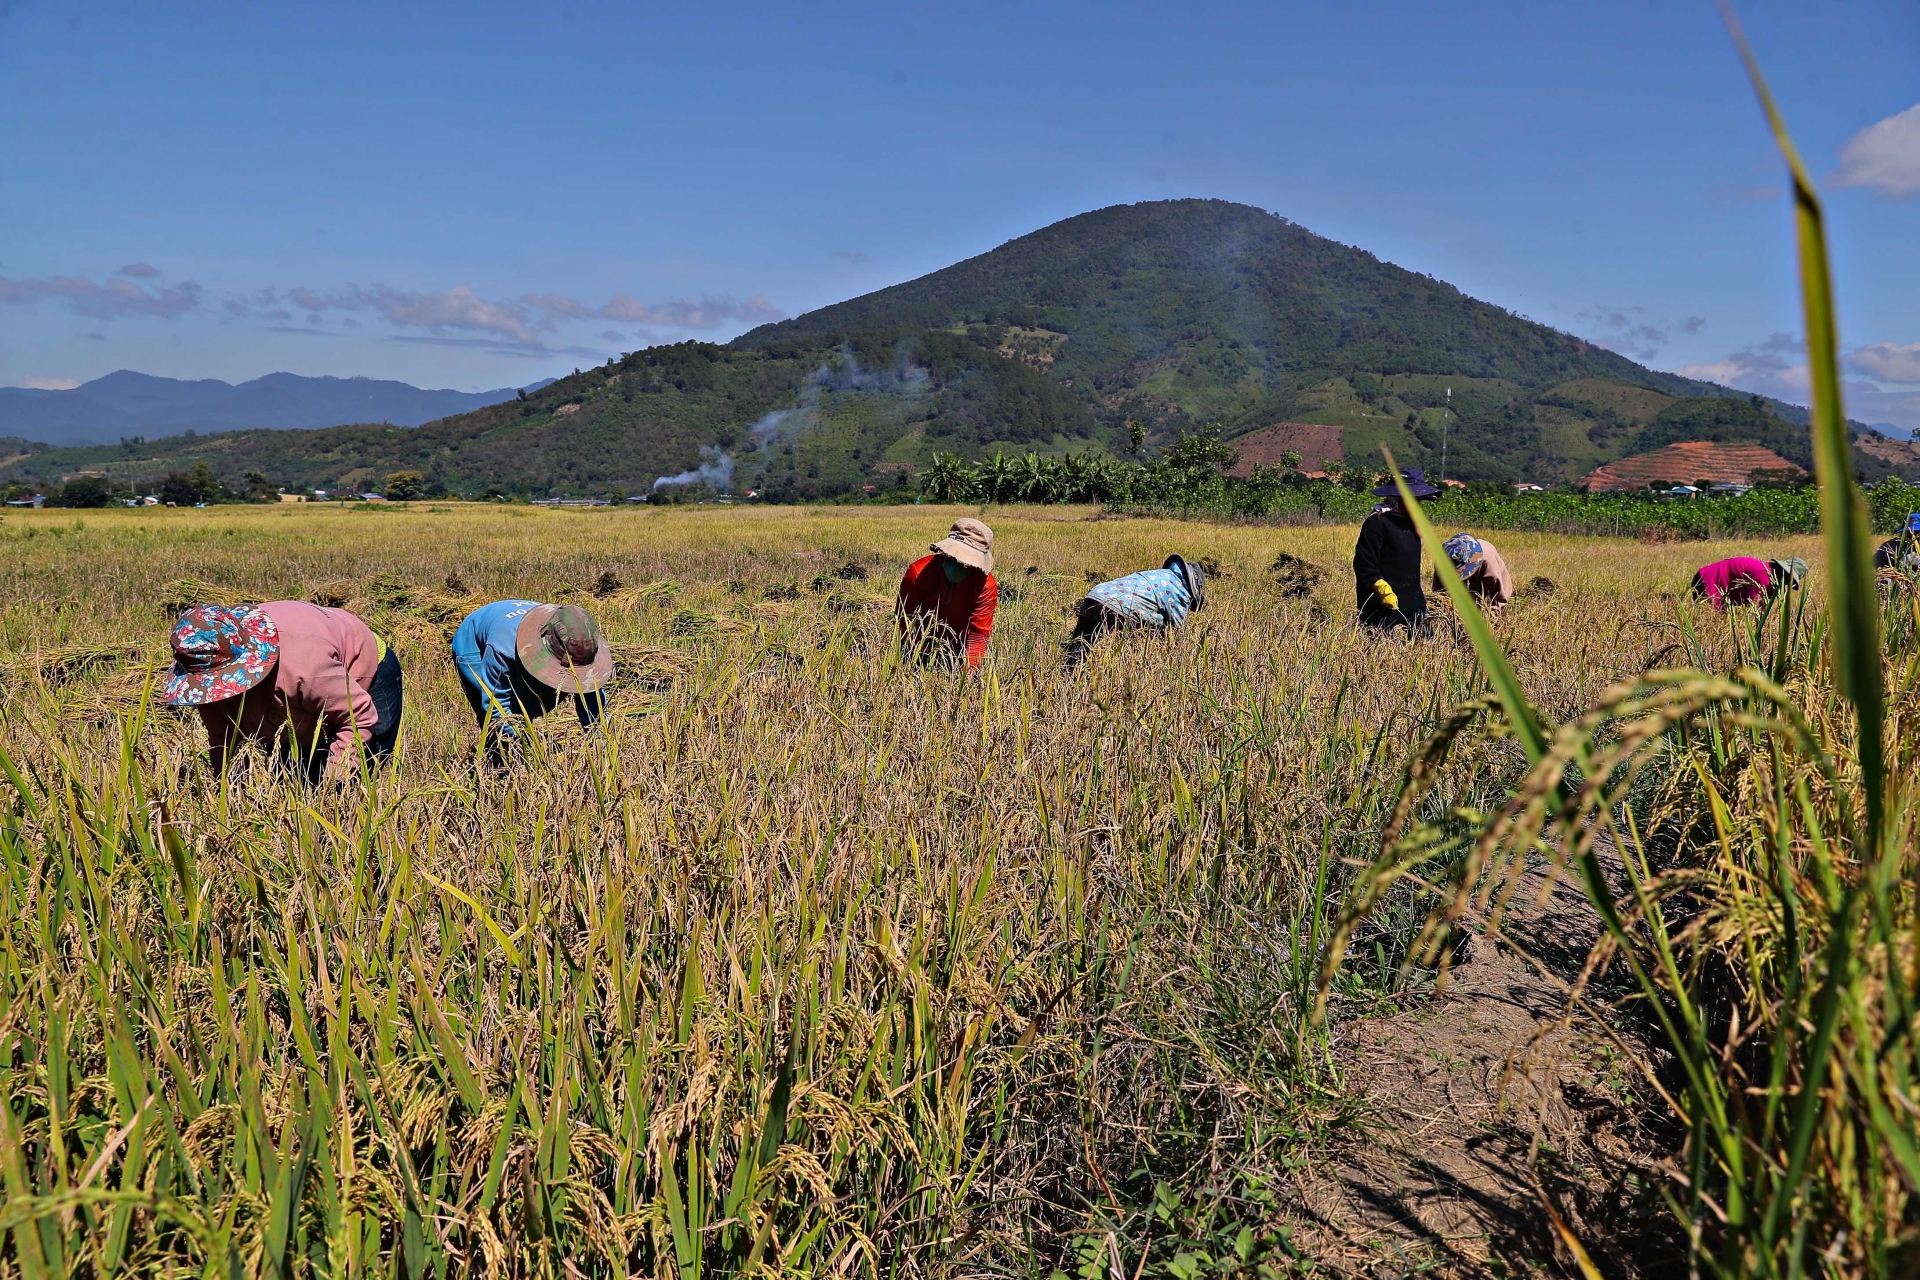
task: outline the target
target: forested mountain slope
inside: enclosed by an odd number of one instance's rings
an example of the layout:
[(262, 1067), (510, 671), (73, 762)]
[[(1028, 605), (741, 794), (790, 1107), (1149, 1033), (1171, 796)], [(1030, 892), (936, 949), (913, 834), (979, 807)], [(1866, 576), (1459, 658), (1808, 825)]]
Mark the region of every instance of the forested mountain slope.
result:
[(254, 470), (299, 487), (360, 484), (397, 468), (419, 469), (450, 491), (643, 492), (664, 476), (765, 489), (770, 496), (817, 496), (903, 482), (938, 451), (974, 457), (994, 451), (1117, 449), (1138, 419), (1156, 447), (1205, 422), (1218, 422), (1229, 437), (1285, 420), (1337, 426), (1347, 459), (1374, 466), (1385, 443), (1405, 462), (1438, 468), (1444, 438), (1447, 474), (1460, 479), (1568, 481), (1608, 460), (1678, 439), (1746, 439), (1804, 458), (1804, 432), (1779, 415), (1804, 413), (1654, 370), (1248, 206), (1206, 199), (1110, 207), (1068, 219), (922, 278), (750, 331), (725, 347), (695, 342), (640, 351), (511, 400), (410, 430), (361, 426), (38, 453), (0, 467), (0, 478), (93, 468), (135, 475), (205, 457), (225, 475)]

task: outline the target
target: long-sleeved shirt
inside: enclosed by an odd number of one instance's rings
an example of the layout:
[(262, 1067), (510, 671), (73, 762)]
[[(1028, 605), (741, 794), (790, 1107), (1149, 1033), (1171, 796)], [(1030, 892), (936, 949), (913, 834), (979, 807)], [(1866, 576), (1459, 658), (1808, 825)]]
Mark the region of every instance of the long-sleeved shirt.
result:
[(1158, 628), (1178, 626), (1184, 622), (1191, 609), (1191, 602), (1185, 577), (1178, 569), (1145, 570), (1099, 584), (1089, 590), (1086, 597), (1132, 622)]
[[(1481, 550), (1479, 558), (1462, 574), (1464, 584), (1483, 604), (1503, 605), (1511, 601), (1515, 592), (1514, 580), (1502, 557), (1492, 542), (1482, 538), (1478, 540)], [(1431, 580), (1435, 594), (1445, 591), (1437, 567)]]
[(911, 564), (902, 577), (896, 601), (896, 613), (903, 635), (915, 636), (914, 628), (929, 628), (921, 641), (934, 652), (944, 652), (957, 660), (963, 653), (968, 667), (977, 667), (984, 658), (993, 625), (998, 596), (997, 582), (992, 575), (972, 569), (957, 584), (948, 581), (938, 555), (929, 554)]
[(209, 736), (211, 762), (216, 772), (224, 769), (230, 747), (250, 741), (271, 747), (283, 733), (289, 735), (288, 745), (301, 756), (324, 748), (327, 754), (326, 777), (339, 778), (353, 773), (358, 747), (371, 738), (378, 718), (370, 690), (383, 652), (379, 640), (365, 622), (347, 611), (296, 601), (272, 601), (258, 606), (273, 622), (278, 633), (278, 659), (270, 677), (241, 696), (197, 707)]
[(1755, 603), (1763, 597), (1771, 585), (1772, 575), (1767, 562), (1754, 557), (1733, 557), (1702, 566), (1696, 573), (1696, 589), (1710, 600), (1716, 608), (1723, 609), (1729, 604), (1740, 605)]
[[(462, 620), (450, 643), (458, 673), (484, 694), (486, 726), (507, 737), (516, 735), (515, 717), (537, 718), (555, 708), (561, 693), (531, 676), (517, 655), (517, 636), (520, 623), (531, 610), (541, 607), (541, 601), (501, 600), (482, 606)], [(583, 728), (595, 723), (601, 712), (604, 699), (596, 692), (574, 696), (576, 714)]]
[(1375, 625), (1398, 624), (1399, 618), (1388, 608), (1375, 589), (1375, 582), (1384, 578), (1398, 599), (1398, 612), (1411, 624), (1425, 617), (1426, 605), (1420, 577), (1421, 547), (1418, 532), (1403, 513), (1375, 512), (1363, 523), (1356, 544), (1353, 564), (1356, 580), (1356, 596), (1361, 622)]

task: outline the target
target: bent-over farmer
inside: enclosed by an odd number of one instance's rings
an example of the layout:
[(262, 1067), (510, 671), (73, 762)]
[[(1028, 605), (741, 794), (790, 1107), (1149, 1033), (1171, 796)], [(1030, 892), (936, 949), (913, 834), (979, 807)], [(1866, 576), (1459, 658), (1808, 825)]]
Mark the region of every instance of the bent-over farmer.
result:
[(983, 661), (992, 630), (999, 588), (993, 575), (993, 532), (978, 519), (964, 518), (954, 521), (948, 536), (930, 546), (931, 553), (910, 564), (899, 585), (895, 609), (904, 651), (911, 660), (977, 667)]
[(299, 601), (272, 601), (253, 606), (196, 605), (184, 614), (169, 636), (175, 664), (160, 694), (169, 705), (195, 707), (208, 733), (210, 764), (216, 773), (224, 771), (234, 748), (251, 742), (297, 763), (308, 783), (349, 778), (363, 766), (384, 763), (396, 747), (403, 707), (402, 673), (397, 654), (360, 619), (347, 611)]
[(1076, 625), (1064, 648), (1068, 669), (1078, 667), (1100, 636), (1111, 631), (1145, 629), (1161, 634), (1184, 623), (1190, 613), (1205, 607), (1203, 568), (1177, 554), (1169, 556), (1162, 568), (1141, 571), (1095, 585), (1076, 605)]
[(1874, 552), (1874, 564), (1877, 571), (1892, 571), (1912, 574), (1920, 571), (1920, 512), (1908, 514), (1901, 532), (1883, 542)]
[(1755, 557), (1731, 557), (1702, 566), (1695, 572), (1692, 588), (1695, 597), (1708, 599), (1716, 609), (1723, 610), (1730, 605), (1747, 605), (1770, 599), (1783, 589), (1800, 587), (1806, 578), (1808, 567), (1805, 560), (1797, 558), (1762, 560)]
[(590, 613), (577, 606), (514, 599), (492, 602), (470, 613), (456, 629), (451, 644), (455, 667), (470, 705), (483, 732), (486, 762), (496, 767), (504, 762), (509, 745), (518, 740), (522, 723), (552, 712), (563, 695), (572, 697), (579, 725), (588, 729), (597, 723), (605, 706), (601, 690), (614, 673), (610, 651)]
[[(1514, 580), (1501, 555), (1491, 541), (1462, 531), (1448, 539), (1444, 545), (1448, 558), (1469, 591), (1483, 607), (1504, 605), (1512, 600), (1515, 590)], [(1433, 575), (1433, 587), (1436, 593), (1445, 591), (1437, 567)]]

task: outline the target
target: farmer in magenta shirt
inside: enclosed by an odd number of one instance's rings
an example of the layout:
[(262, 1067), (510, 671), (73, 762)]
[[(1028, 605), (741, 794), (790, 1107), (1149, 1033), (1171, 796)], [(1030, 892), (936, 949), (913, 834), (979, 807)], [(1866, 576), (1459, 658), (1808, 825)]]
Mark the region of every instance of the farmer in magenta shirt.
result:
[(251, 741), (297, 759), (308, 781), (343, 780), (358, 771), (363, 753), (371, 763), (382, 763), (395, 749), (402, 710), (402, 686), (399, 659), (359, 617), (345, 611), (298, 601), (276, 601), (254, 606), (198, 605), (186, 611), (170, 636), (175, 665), (160, 693), (169, 705), (196, 707), (208, 733), (211, 765), (216, 773), (223, 771), (233, 748)]
[(1703, 566), (1696, 571), (1693, 586), (1694, 596), (1707, 598), (1717, 609), (1724, 610), (1727, 606), (1752, 604), (1771, 597), (1784, 587), (1798, 588), (1807, 574), (1807, 562), (1798, 558), (1763, 560), (1753, 557), (1732, 557)]

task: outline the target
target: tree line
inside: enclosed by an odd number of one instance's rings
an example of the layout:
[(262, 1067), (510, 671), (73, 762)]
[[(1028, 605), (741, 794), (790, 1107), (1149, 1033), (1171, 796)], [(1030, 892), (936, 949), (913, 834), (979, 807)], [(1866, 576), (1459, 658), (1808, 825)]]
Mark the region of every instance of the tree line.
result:
[[(1370, 490), (1388, 480), (1384, 471), (1359, 466), (1334, 467), (1324, 476), (1306, 476), (1295, 453), (1284, 454), (1279, 466), (1259, 466), (1243, 477), (1229, 475), (1239, 452), (1221, 440), (1217, 424), (1183, 437), (1156, 459), (1142, 458), (1141, 430), (1133, 423), (1128, 459), (1101, 452), (1054, 455), (998, 453), (971, 463), (950, 454), (937, 454), (918, 476), (921, 497), (935, 502), (1096, 504), (1123, 511), (1299, 523), (1356, 523), (1378, 504)], [(1820, 528), (1817, 490), (1802, 477), (1771, 477), (1740, 496), (1678, 500), (1648, 492), (1584, 493), (1571, 488), (1519, 494), (1504, 484), (1476, 483), (1450, 490), (1428, 503), (1438, 521), (1465, 526), (1628, 537), (1660, 532), (1683, 538), (1814, 533)], [(1895, 476), (1866, 489), (1875, 527), (1887, 533), (1904, 526), (1907, 513), (1920, 509), (1920, 488)]]

